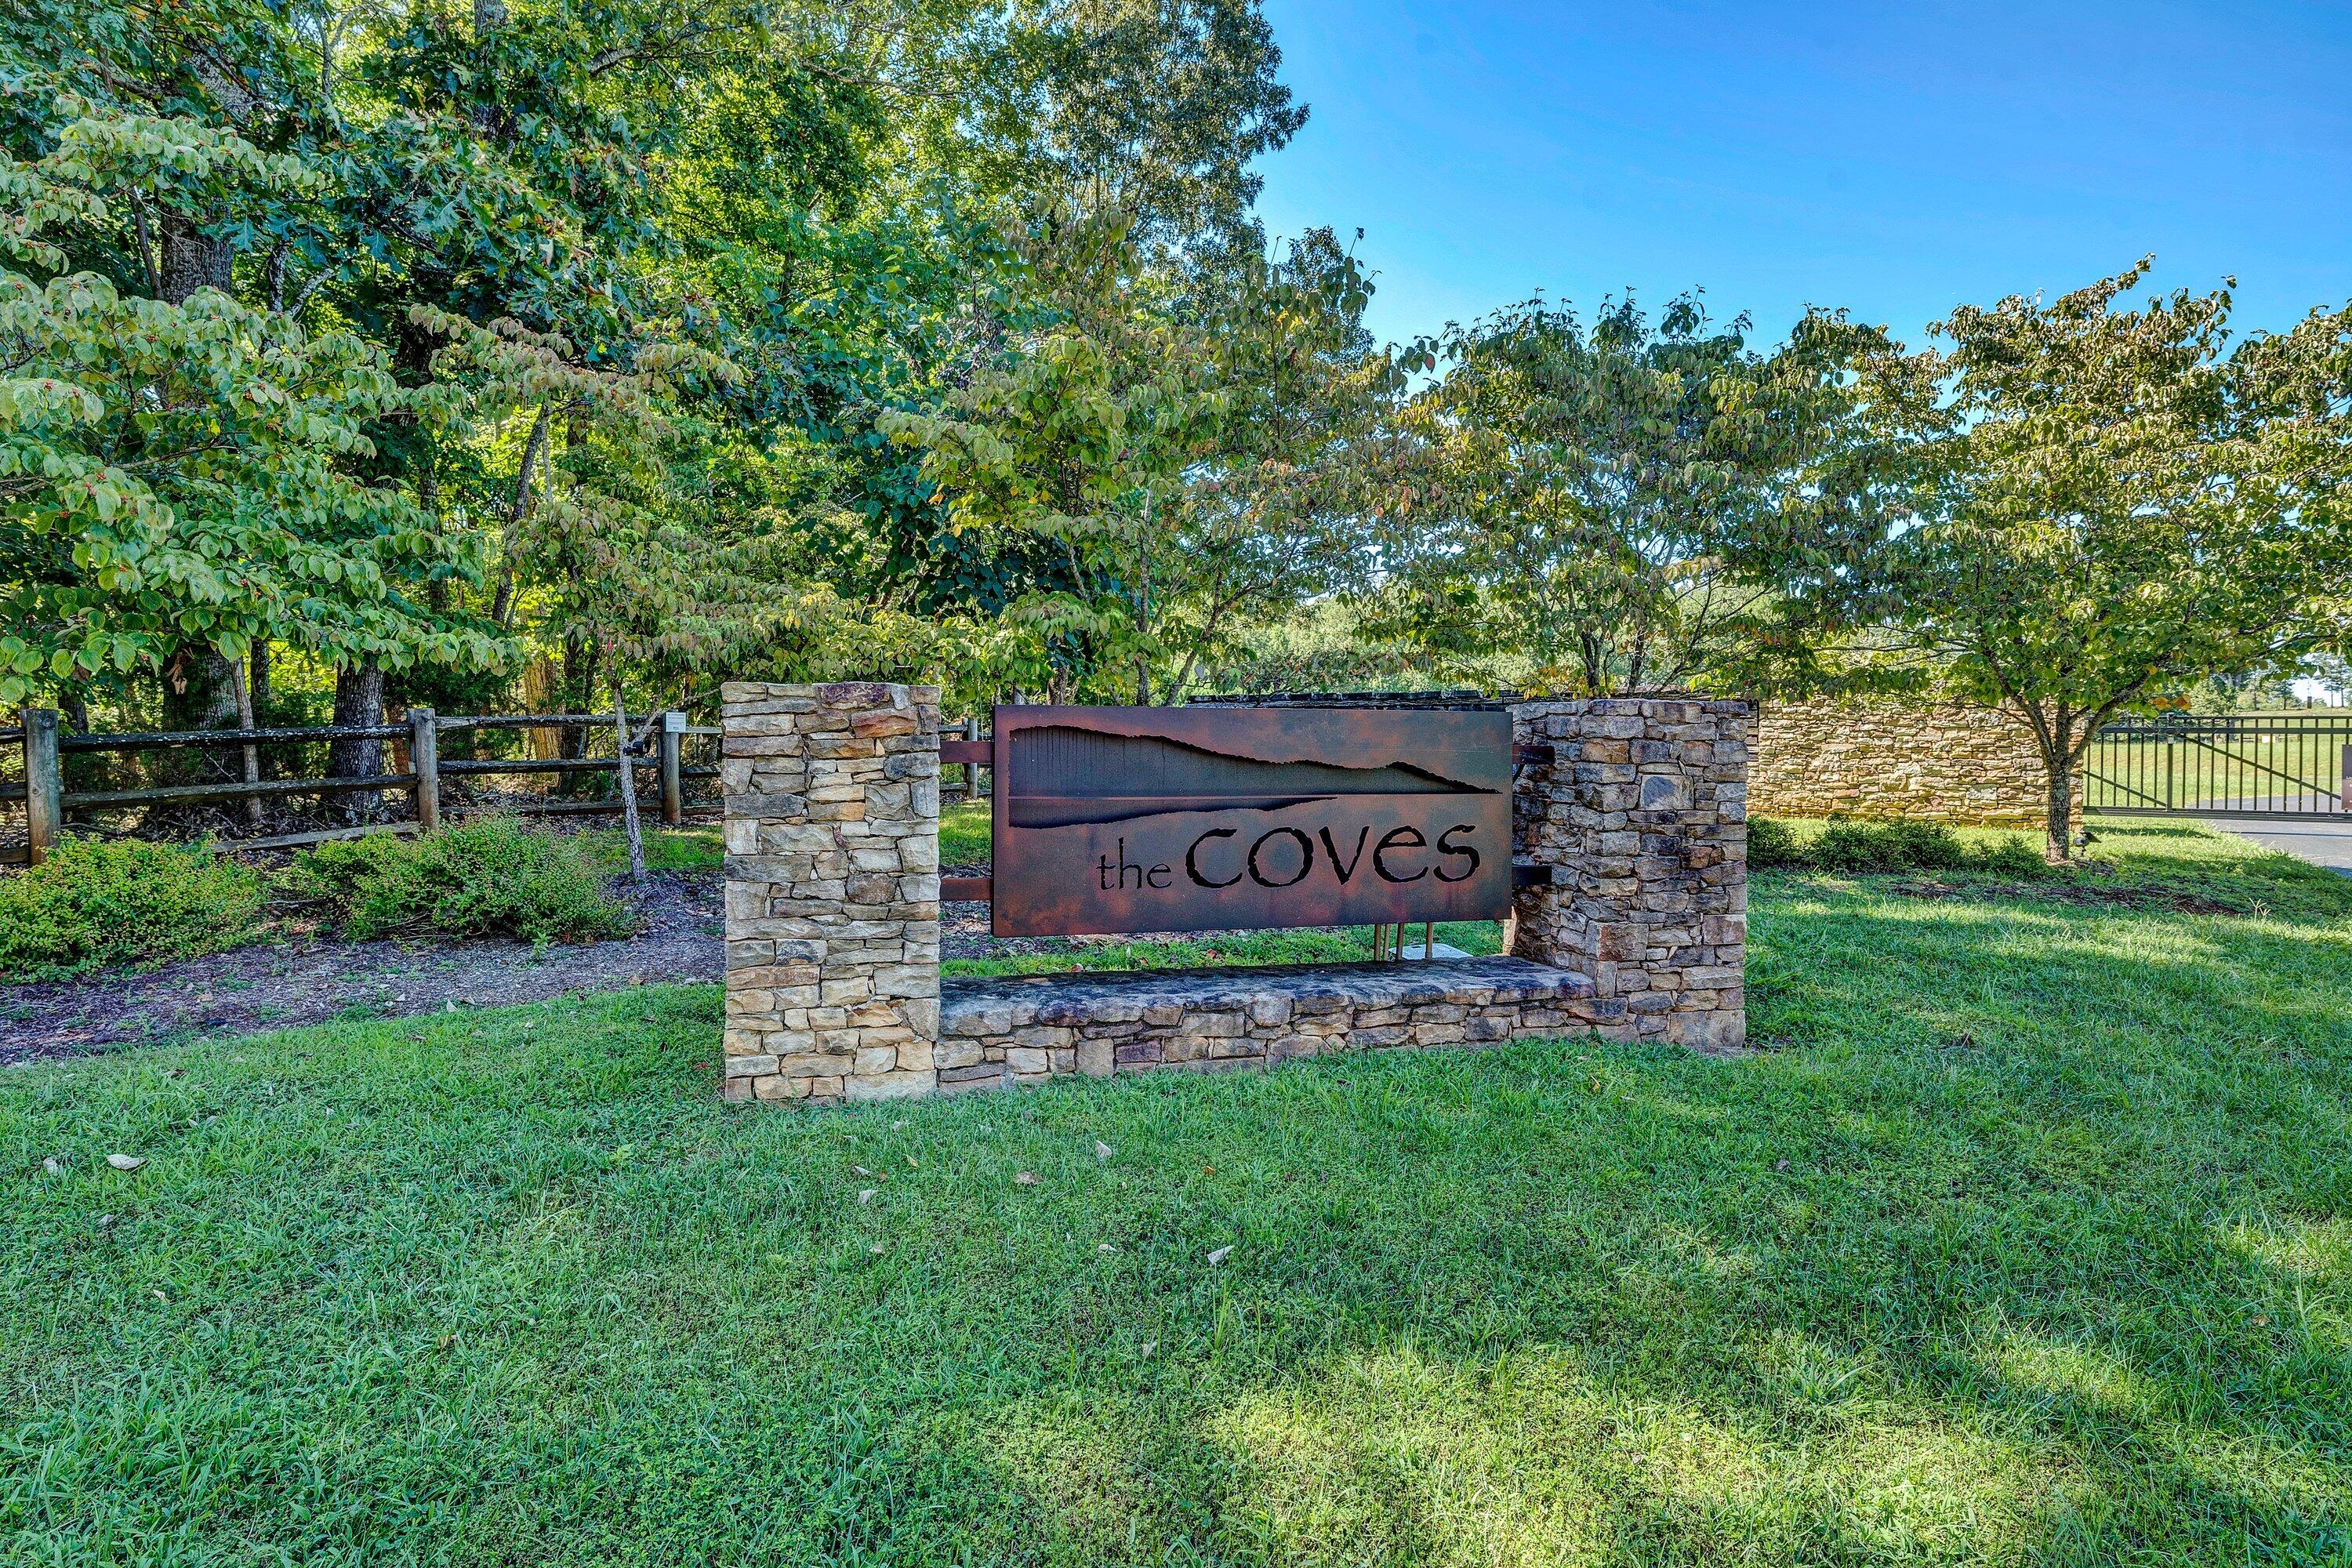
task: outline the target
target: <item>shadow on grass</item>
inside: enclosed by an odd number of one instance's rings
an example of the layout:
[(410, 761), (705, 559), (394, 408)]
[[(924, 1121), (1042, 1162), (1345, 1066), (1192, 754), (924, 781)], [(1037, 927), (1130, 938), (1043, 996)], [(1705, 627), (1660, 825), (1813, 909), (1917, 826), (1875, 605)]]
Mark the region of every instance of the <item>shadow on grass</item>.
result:
[[(2275, 922), (1917, 901), (1812, 879), (1759, 888), (1753, 1032), (1803, 1046), (1728, 1063), (1594, 1042), (1330, 1058), (1263, 1076), (1148, 1079), (1007, 1097), (805, 1115), (715, 1103), (714, 992), (660, 990), (454, 1018), (350, 1026), (18, 1073), (0, 1082), (0, 1171), (67, 1173), (10, 1177), (0, 1268), (20, 1309), (0, 1354), (0, 1558), (175, 1560), (955, 1563), (2326, 1563), (2344, 1553), (2352, 1367), (2347, 1223), (2352, 938)], [(117, 1147), (151, 1156), (134, 1177), (103, 1168)]]
[[(1974, 868), (1927, 868), (1863, 876), (1778, 868), (1759, 871), (1759, 882), (1846, 887), (1864, 885), (1906, 889), (1915, 896), (2043, 904), (2085, 909), (2113, 906), (2324, 922), (2352, 916), (2352, 878), (2189, 821), (2091, 817), (2092, 840), (2075, 864), (2027, 877)], [(2009, 830), (1960, 828), (1952, 836), (1979, 855), (1995, 847), (2024, 842)], [(1812, 821), (1786, 821), (1778, 825), (1800, 842), (1810, 842), (1830, 825)]]

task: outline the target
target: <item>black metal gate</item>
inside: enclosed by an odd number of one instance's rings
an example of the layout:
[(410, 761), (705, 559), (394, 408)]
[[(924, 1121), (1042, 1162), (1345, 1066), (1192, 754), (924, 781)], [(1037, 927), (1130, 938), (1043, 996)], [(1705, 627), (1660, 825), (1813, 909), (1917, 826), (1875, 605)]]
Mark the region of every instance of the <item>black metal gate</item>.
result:
[(2352, 712), (2320, 711), (2210, 715), (2171, 713), (2112, 722), (2096, 735), (2084, 760), (2084, 809), (2112, 815), (2258, 817), (2352, 816)]

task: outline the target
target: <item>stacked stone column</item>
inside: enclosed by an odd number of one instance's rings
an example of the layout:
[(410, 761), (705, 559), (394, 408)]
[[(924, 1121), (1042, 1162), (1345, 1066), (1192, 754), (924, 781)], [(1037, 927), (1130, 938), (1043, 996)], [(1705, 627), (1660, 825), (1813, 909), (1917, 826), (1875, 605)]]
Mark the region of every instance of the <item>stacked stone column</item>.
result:
[(725, 686), (722, 773), (725, 793), (727, 990), (725, 1091), (728, 1098), (832, 1102), (929, 1094), (938, 1087), (934, 1057), (939, 1018), (938, 788), (939, 689), (871, 682), (793, 685), (737, 682)]
[(1515, 741), (1552, 746), (1553, 761), (1522, 769), (1513, 805), (1517, 857), (1543, 867), (1545, 879), (1517, 893), (1513, 952), (1584, 975), (1593, 984), (1596, 1023), (1617, 1037), (1659, 1037), (1701, 1049), (1725, 1049), (1744, 1042), (1748, 757), (1754, 704), (1746, 701), (1627, 698), (1523, 703), (1513, 709)]

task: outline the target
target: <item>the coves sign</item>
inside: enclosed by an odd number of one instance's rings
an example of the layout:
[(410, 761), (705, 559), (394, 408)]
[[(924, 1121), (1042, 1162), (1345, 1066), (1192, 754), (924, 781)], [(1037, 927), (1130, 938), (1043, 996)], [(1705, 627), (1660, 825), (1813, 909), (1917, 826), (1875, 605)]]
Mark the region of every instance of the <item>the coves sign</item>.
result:
[(1500, 918), (1511, 908), (1509, 718), (1501, 711), (1299, 709), (1011, 707), (994, 710), (993, 930), (1002, 936), (1307, 926)]

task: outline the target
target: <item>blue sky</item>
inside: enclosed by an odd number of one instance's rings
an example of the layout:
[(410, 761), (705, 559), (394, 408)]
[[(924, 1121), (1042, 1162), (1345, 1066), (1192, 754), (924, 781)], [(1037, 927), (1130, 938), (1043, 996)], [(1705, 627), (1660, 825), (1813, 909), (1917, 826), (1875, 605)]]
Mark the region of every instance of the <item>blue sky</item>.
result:
[(1359, 250), (1378, 276), (1372, 327), (1384, 339), (1408, 338), (1540, 290), (1586, 306), (1629, 285), (1654, 301), (1698, 284), (1719, 316), (1748, 310), (1764, 333), (1782, 333), (1806, 304), (1842, 305), (1909, 340), (1955, 303), (2076, 286), (2155, 252), (2155, 286), (2204, 289), (2237, 275), (2240, 327), (2285, 328), (2312, 306), (2352, 299), (2352, 5), (1934, 5), (1784, 4), (1409, 5), (1361, 0), (1265, 0), (1290, 83), (1313, 113), (1294, 144), (1263, 162), (1262, 215), (1277, 233), (1318, 223), (1367, 231)]

